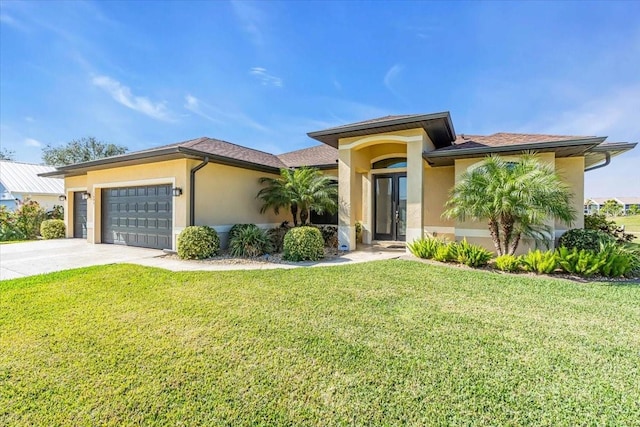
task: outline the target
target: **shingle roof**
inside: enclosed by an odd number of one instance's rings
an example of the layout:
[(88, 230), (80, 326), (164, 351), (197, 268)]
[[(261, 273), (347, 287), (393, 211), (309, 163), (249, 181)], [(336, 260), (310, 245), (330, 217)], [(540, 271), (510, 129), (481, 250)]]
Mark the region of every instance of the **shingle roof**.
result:
[(51, 172), (57, 169), (53, 167), (8, 161), (0, 161), (0, 181), (7, 191), (14, 193), (43, 194), (50, 194), (59, 195), (64, 193), (64, 180), (56, 178), (44, 178), (37, 175), (41, 173)]
[(277, 157), (272, 154), (216, 139), (205, 137), (157, 148), (166, 148), (174, 146), (196, 150), (202, 152), (245, 162), (277, 168), (283, 168), (288, 166)]
[(420, 117), (424, 114), (412, 114), (410, 115), (389, 115), (372, 119), (342, 125), (326, 129), (323, 131), (328, 131), (339, 130), (343, 128), (351, 127), (355, 126), (373, 124), (383, 123), (392, 120), (408, 119), (412, 117)]
[(578, 136), (556, 135), (537, 134), (507, 133), (502, 132), (486, 136), (478, 135), (470, 135), (462, 134), (458, 135), (453, 145), (436, 150), (439, 151), (448, 151), (462, 149), (488, 147), (499, 147), (515, 145), (523, 145), (537, 143), (567, 141), (595, 138), (591, 136)]
[(338, 155), (338, 151), (337, 149), (325, 144), (321, 144), (316, 146), (281, 154), (277, 156), (281, 161), (289, 167), (312, 166), (320, 166), (331, 165), (337, 167)]

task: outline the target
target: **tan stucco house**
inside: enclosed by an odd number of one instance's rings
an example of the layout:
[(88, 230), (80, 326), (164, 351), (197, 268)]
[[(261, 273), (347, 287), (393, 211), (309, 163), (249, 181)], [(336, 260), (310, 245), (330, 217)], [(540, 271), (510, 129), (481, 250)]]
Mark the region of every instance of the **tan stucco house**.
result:
[[(224, 238), (231, 226), (237, 223), (254, 223), (264, 228), (273, 227), (290, 218), (286, 214), (260, 213), (260, 201), (255, 198), (260, 188), (259, 177), (278, 175), (280, 168), (314, 166), (339, 178), (339, 206), (338, 221), (340, 246), (351, 251), (356, 246), (355, 223), (363, 223), (363, 243), (382, 240), (411, 241), (427, 234), (456, 239), (464, 238), (493, 249), (486, 224), (443, 219), (441, 215), (449, 192), (463, 172), (482, 161), (487, 154), (499, 153), (505, 156), (518, 156), (524, 151), (536, 151), (542, 161), (553, 166), (573, 189), (576, 212), (583, 213), (585, 171), (607, 165), (611, 158), (635, 147), (636, 143), (604, 143), (606, 137), (498, 133), (487, 136), (456, 134), (449, 112), (443, 113), (390, 116), (308, 133), (322, 145), (279, 155), (275, 155), (210, 138), (201, 138), (123, 155), (62, 167), (46, 176), (64, 177), (67, 200), (66, 218), (68, 237), (85, 237), (91, 243), (116, 243), (157, 248), (175, 248), (177, 235), (188, 225), (208, 225), (214, 227)], [(566, 230), (566, 225), (551, 223), (557, 236)], [(573, 226), (582, 228), (584, 219), (581, 215)]]

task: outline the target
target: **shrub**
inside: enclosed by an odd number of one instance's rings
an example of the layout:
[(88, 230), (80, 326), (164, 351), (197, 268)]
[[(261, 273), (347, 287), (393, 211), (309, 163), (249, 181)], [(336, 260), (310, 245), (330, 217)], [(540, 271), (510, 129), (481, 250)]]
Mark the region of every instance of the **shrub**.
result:
[(557, 251), (557, 261), (559, 265), (565, 272), (579, 275), (587, 277), (591, 276), (599, 272), (606, 262), (606, 258), (600, 257), (598, 253), (588, 250), (574, 248), (570, 249), (566, 247), (560, 247)]
[(316, 228), (307, 226), (293, 228), (288, 231), (284, 238), (284, 242), (283, 246), (284, 250), (283, 259), (291, 261), (300, 261), (307, 260), (316, 261), (324, 256), (324, 243), (321, 232)]
[(46, 212), (46, 219), (56, 219), (63, 220), (64, 218), (64, 210), (63, 206), (59, 205), (53, 205), (55, 206), (51, 210)]
[(270, 240), (271, 246), (273, 251), (278, 253), (282, 252), (283, 248), (284, 238), (287, 233), (291, 228), (289, 226), (287, 220), (278, 227), (268, 230), (267, 234)]
[(42, 207), (35, 201), (28, 201), (21, 204), (17, 211), (15, 213), (17, 227), (26, 239), (34, 239), (39, 235), (41, 222), (46, 219), (46, 213)]
[(559, 238), (559, 246), (563, 246), (569, 249), (585, 250), (594, 251), (598, 251), (601, 244), (604, 244), (615, 241), (613, 237), (602, 231), (590, 229), (570, 229)]
[(557, 261), (555, 251), (540, 251), (539, 249), (534, 251), (530, 251), (522, 257), (522, 264), (525, 270), (539, 274), (548, 274), (553, 272), (557, 267)]
[(502, 271), (510, 272), (514, 272), (519, 270), (522, 263), (521, 257), (508, 254), (499, 256), (495, 260), (495, 264), (496, 268)]
[(228, 236), (229, 242), (241, 231), (247, 229), (247, 228), (258, 229), (258, 227), (254, 224), (234, 224), (230, 229), (228, 233)]
[(598, 256), (605, 261), (604, 262), (599, 269), (600, 274), (607, 277), (616, 277), (625, 276), (631, 273), (637, 272), (640, 268), (640, 254), (635, 250), (620, 245), (609, 243), (609, 244), (601, 246)]
[(60, 219), (51, 219), (42, 221), (40, 228), (40, 232), (41, 236), (45, 239), (58, 239), (65, 238), (66, 227), (64, 221)]
[(220, 242), (219, 237), (216, 231), (210, 227), (206, 226), (188, 226), (180, 234), (178, 238), (178, 256), (182, 259), (202, 259), (211, 257), (217, 254), (220, 248)]
[(237, 230), (229, 240), (229, 253), (234, 256), (251, 257), (256, 257), (271, 251), (271, 243), (267, 233), (256, 226), (244, 227)]
[(456, 255), (455, 260), (460, 263), (467, 265), (467, 266), (476, 268), (486, 266), (488, 262), (492, 257), (492, 253), (484, 248), (482, 246), (468, 243), (466, 239), (464, 239), (455, 245), (455, 249)]
[(0, 205), (0, 241), (4, 241), (21, 240), (25, 238), (25, 237), (21, 230), (18, 228), (16, 214), (13, 212), (8, 210), (5, 205)]
[(337, 226), (333, 225), (313, 225), (313, 227), (317, 228), (321, 233), (324, 242), (324, 246), (330, 248), (338, 248), (338, 230)]
[(439, 247), (445, 245), (445, 242), (435, 238), (427, 237), (429, 238), (424, 238), (415, 240), (407, 245), (411, 253), (417, 257), (425, 259), (433, 259)]
[(355, 224), (356, 240), (357, 242), (362, 243), (362, 237), (364, 228), (362, 222), (358, 221), (357, 220)]
[(457, 260), (457, 247), (455, 242), (448, 243), (444, 243), (436, 249), (434, 254), (433, 259), (440, 262), (451, 262)]
[(631, 242), (635, 237), (633, 234), (625, 233), (624, 228), (619, 226), (613, 220), (608, 220), (605, 214), (596, 213), (584, 216), (584, 228), (591, 230), (598, 230), (616, 239), (620, 243)]

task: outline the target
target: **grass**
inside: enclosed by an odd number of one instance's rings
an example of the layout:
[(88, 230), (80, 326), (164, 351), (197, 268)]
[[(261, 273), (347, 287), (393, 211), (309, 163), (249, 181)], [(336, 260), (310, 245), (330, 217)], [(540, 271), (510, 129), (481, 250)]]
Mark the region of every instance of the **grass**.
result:
[(619, 225), (625, 225), (625, 231), (629, 232), (638, 233), (640, 234), (640, 215), (634, 215), (632, 216), (622, 216), (611, 218)]
[(9, 241), (0, 241), (0, 245), (7, 244), (21, 243), (31, 241), (33, 240), (11, 240)]
[(634, 285), (580, 284), (562, 280), (476, 271), (395, 260), (338, 267), (290, 270), (177, 273), (131, 265), (102, 266), (0, 282), (0, 425), (574, 425), (634, 425), (640, 417), (640, 286)]

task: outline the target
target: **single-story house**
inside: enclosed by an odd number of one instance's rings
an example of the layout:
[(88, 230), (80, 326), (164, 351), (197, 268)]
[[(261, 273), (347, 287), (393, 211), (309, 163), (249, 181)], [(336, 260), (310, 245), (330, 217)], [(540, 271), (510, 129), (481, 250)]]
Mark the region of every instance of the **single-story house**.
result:
[[(279, 156), (211, 138), (201, 138), (108, 158), (61, 167), (46, 176), (64, 177), (68, 208), (65, 212), (69, 237), (86, 237), (91, 243), (118, 243), (158, 248), (176, 248), (176, 236), (188, 225), (210, 225), (224, 236), (235, 223), (254, 223), (267, 229), (290, 219), (287, 212), (260, 214), (260, 202), (256, 196), (261, 187), (259, 177), (276, 176), (281, 168), (312, 166), (338, 177), (339, 191), (338, 225), (340, 247), (351, 250), (356, 247), (355, 226), (359, 221), (363, 228), (363, 242), (382, 241), (411, 241), (427, 234), (454, 239), (465, 238), (493, 249), (486, 224), (443, 219), (442, 214), (449, 192), (464, 171), (480, 162), (490, 153), (516, 157), (525, 151), (536, 151), (540, 160), (553, 166), (573, 189), (575, 209), (580, 215), (573, 227), (583, 227), (584, 172), (610, 163), (611, 158), (635, 147), (636, 143), (605, 143), (605, 137), (498, 133), (487, 136), (456, 134), (449, 112), (442, 113), (389, 116), (308, 133), (310, 137), (323, 144)], [(558, 235), (565, 231), (566, 225), (550, 224)]]
[(0, 160), (0, 205), (5, 206), (8, 210), (13, 211), (22, 203), (30, 200), (38, 202), (45, 210), (51, 210), (54, 206), (63, 204), (59, 199), (64, 193), (64, 180), (59, 178), (47, 177), (43, 177), (39, 175), (57, 170), (54, 167), (10, 161)]
[(610, 197), (606, 198), (596, 197), (586, 199), (584, 203), (584, 214), (591, 214), (599, 212), (607, 201), (611, 200), (620, 205), (620, 215), (629, 215), (631, 210), (640, 210), (640, 197)]

